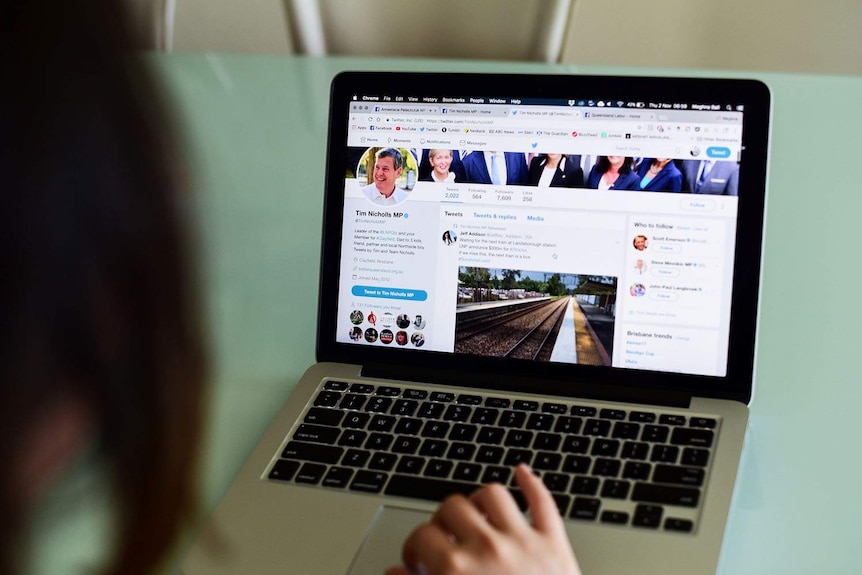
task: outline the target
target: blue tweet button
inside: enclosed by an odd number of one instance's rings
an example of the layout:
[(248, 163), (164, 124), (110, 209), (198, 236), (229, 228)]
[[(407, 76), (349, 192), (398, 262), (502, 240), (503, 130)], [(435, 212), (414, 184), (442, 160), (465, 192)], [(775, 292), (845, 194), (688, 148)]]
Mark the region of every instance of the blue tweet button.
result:
[(707, 156), (711, 158), (725, 159), (729, 158), (731, 154), (731, 150), (726, 147), (708, 147), (706, 151)]
[(427, 292), (421, 290), (398, 288), (354, 285), (351, 291), (354, 296), (404, 300), (413, 301), (425, 301), (427, 298)]

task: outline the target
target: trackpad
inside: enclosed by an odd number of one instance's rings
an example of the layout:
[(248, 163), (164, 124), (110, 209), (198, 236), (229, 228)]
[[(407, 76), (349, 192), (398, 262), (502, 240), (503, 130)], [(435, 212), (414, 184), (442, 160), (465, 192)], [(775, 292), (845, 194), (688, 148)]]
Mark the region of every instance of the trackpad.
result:
[(366, 536), (356, 555), (347, 575), (382, 575), (387, 568), (401, 564), (401, 552), (403, 544), (406, 539), (415, 528), (431, 519), (431, 513), (389, 506), (382, 506), (369, 526)]

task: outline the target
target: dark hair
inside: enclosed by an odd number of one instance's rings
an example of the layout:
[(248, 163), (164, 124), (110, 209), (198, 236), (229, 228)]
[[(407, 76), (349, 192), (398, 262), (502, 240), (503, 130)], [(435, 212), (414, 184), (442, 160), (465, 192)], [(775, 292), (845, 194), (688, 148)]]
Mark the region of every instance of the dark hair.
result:
[[(608, 171), (610, 167), (610, 163), (607, 156), (599, 156), (595, 165), (598, 173), (604, 173)], [(632, 171), (633, 157), (626, 157), (619, 169), (619, 173), (622, 175), (628, 174)]]
[(31, 425), (44, 406), (68, 397), (83, 400), (93, 409), (96, 447), (106, 465), (118, 519), (117, 545), (108, 574), (151, 574), (173, 544), (184, 521), (192, 516), (196, 489), (195, 456), (199, 441), (201, 395), (205, 378), (205, 360), (180, 215), (187, 198), (179, 197), (179, 176), (173, 165), (172, 132), (144, 61), (128, 52), (133, 40), (119, 1), (88, 0), (46, 18), (43, 3), (14, 2), (0, 21), (0, 73), (7, 85), (0, 93), (0, 172), (3, 178), (3, 206), (0, 210), (0, 244), (4, 248), (0, 300), (5, 308), (0, 339), (0, 462), (0, 574), (13, 573), (16, 566), (12, 551), (25, 527), (26, 505), (9, 479), (21, 458), (20, 431)]
[(400, 151), (394, 148), (385, 148), (376, 152), (375, 156), (378, 160), (380, 158), (391, 157), (393, 160), (393, 168), (396, 170), (401, 169), (404, 165), (404, 161), (403, 156)]

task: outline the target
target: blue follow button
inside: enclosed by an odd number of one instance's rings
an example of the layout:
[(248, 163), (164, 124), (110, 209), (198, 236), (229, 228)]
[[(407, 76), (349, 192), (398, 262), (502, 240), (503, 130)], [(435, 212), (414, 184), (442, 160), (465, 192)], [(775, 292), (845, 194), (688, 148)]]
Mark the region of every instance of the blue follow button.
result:
[(725, 159), (729, 158), (731, 154), (731, 150), (726, 147), (708, 147), (706, 151), (707, 156), (711, 158), (718, 158)]
[(394, 299), (416, 301), (425, 301), (428, 293), (423, 290), (418, 290), (399, 288), (381, 287), (371, 286), (355, 285), (352, 289), (352, 295), (360, 297), (369, 297), (387, 299)]

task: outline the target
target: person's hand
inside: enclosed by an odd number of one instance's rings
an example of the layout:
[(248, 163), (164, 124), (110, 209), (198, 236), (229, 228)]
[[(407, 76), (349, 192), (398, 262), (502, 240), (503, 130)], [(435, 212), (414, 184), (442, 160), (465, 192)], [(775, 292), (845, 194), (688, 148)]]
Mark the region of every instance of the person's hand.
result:
[(405, 542), (402, 557), (406, 567), (394, 567), (387, 570), (386, 575), (582, 575), (568, 540), (562, 519), (553, 498), (540, 479), (535, 476), (527, 466), (522, 464), (515, 470), (517, 482), (531, 511), (532, 526), (527, 520), (506, 488), (499, 484), (491, 484), (480, 489), (467, 498), (461, 495), (453, 495), (446, 499), (429, 522), (418, 527)]

